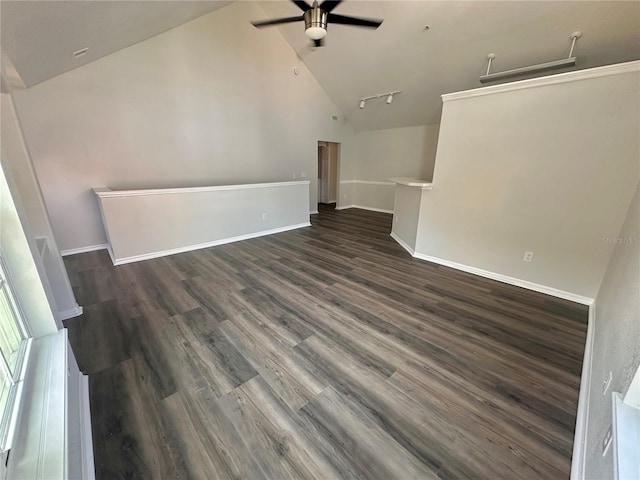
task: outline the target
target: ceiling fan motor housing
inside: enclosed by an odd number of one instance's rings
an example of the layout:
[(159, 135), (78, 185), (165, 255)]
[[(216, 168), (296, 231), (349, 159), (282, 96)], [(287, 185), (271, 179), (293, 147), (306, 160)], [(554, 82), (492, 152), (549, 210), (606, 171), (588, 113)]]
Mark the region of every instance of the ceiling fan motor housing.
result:
[(327, 23), (328, 13), (319, 8), (312, 8), (304, 12), (305, 30), (305, 35), (312, 40), (319, 40), (325, 37), (327, 33)]

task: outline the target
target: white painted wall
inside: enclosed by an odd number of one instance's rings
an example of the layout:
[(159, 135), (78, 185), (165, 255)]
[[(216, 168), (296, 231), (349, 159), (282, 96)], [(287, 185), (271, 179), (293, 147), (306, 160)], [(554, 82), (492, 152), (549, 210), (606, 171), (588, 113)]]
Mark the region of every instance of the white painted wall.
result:
[(391, 177), (412, 177), (428, 181), (432, 179), (437, 145), (439, 125), (431, 125), (356, 132), (354, 139), (358, 151), (354, 163), (354, 169), (358, 176), (357, 180), (385, 180)]
[[(423, 196), (416, 249), (418, 253), (589, 298), (595, 298), (614, 246), (602, 242), (602, 238), (617, 236), (640, 176), (640, 61), (621, 66), (579, 71), (445, 96), (432, 191)], [(534, 251), (533, 263), (523, 263), (524, 251)]]
[(387, 179), (393, 177), (410, 177), (430, 181), (433, 175), (439, 125), (421, 126), (356, 132), (352, 140), (354, 152), (348, 157), (352, 164), (351, 176), (341, 175), (341, 191), (338, 206), (342, 208), (353, 206), (391, 212), (394, 208), (394, 184)]
[(110, 253), (115, 264), (127, 263), (263, 235), (310, 225), (307, 204), (309, 196), (309, 181), (304, 181), (257, 184), (240, 186), (126, 191), (97, 190), (102, 215), (110, 246)]
[(265, 18), (264, 12), (253, 2), (235, 2), (226, 7), (162, 34), (20, 92), (14, 93), (16, 107), (42, 188), (60, 250), (68, 250), (106, 243), (96, 200), (91, 190), (93, 186), (108, 186), (115, 189), (177, 187), (282, 181), (300, 177), (303, 172), (312, 180), (308, 205), (314, 211), (317, 197), (315, 176), (318, 140), (348, 143), (350, 131), (341, 114), (276, 28), (259, 30), (250, 25), (249, 20)]
[[(395, 183), (387, 181), (353, 180), (340, 181), (340, 190), (342, 193), (343, 203), (337, 208), (359, 208), (388, 213), (392, 213), (394, 208)], [(347, 199), (351, 199), (350, 203), (345, 202)]]
[(395, 191), (394, 214), (392, 228), (392, 236), (406, 249), (413, 255), (415, 250), (417, 231), (423, 189), (419, 187), (414, 187), (400, 184), (396, 184)]
[[(586, 459), (585, 478), (592, 479), (613, 478), (612, 448), (603, 458), (602, 451), (602, 440), (612, 421), (612, 392), (626, 393), (636, 370), (640, 364), (640, 185), (639, 183), (620, 232), (603, 240), (612, 242), (614, 250), (596, 299), (593, 323), (593, 342), (590, 385), (588, 400)], [(603, 396), (603, 384), (608, 378), (610, 371), (614, 375), (608, 392)]]
[(39, 254), (41, 261), (41, 279), (44, 285), (51, 308), (59, 320), (64, 319), (81, 314), (81, 310), (78, 306), (52, 230), (47, 211), (30, 157), (23, 138), (21, 128), (15, 112), (10, 94), (1, 93), (1, 141), (3, 163), (4, 167), (10, 172), (10, 176), (15, 185), (14, 197), (18, 197), (24, 212), (23, 222), (27, 222), (28, 226), (25, 230), (33, 243), (37, 237), (46, 245)]

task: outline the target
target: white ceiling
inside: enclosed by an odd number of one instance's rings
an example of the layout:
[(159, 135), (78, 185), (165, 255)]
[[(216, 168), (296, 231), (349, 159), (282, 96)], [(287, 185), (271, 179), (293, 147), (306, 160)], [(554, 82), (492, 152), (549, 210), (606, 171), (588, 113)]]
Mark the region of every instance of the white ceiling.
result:
[[(0, 5), (0, 39), (3, 52), (10, 60), (25, 86), (31, 86), (131, 45), (135, 44), (229, 4), (230, 1), (99, 1), (79, 0), (64, 1), (48, 0), (43, 1), (11, 0), (1, 0)], [(73, 53), (88, 46), (87, 55), (75, 59)]]
[[(580, 29), (584, 34), (575, 47), (579, 69), (640, 59), (640, 2), (584, 1), (388, 1), (346, 0), (333, 13), (385, 19), (381, 27), (373, 30), (329, 24), (326, 47), (309, 49), (302, 22), (277, 27), (333, 100), (356, 129), (377, 129), (438, 123), (441, 109), (440, 94), (480, 87), (479, 76), (486, 72), (486, 54), (496, 53), (493, 72), (568, 57), (571, 33)], [(2, 54), (8, 56), (27, 87), (152, 36), (230, 3), (205, 1), (2, 1), (0, 5)], [(266, 18), (301, 14), (296, 6), (286, 1), (262, 1)], [(358, 108), (360, 98), (393, 90), (402, 90), (390, 106), (383, 99), (369, 102), (364, 110)], [(87, 55), (75, 60), (71, 52), (89, 46)]]

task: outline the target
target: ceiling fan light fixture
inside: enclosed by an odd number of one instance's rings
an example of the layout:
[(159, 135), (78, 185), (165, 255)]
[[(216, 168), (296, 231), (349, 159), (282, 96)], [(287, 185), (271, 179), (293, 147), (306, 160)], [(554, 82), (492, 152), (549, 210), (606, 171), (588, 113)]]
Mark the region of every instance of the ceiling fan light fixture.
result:
[(324, 38), (327, 34), (327, 32), (325, 28), (319, 27), (315, 26), (317, 27), (310, 27), (305, 30), (305, 34), (309, 39), (314, 40), (320, 40)]
[(250, 22), (254, 27), (259, 28), (291, 23), (303, 20), (305, 24), (305, 36), (314, 42), (310, 47), (319, 47), (324, 45), (323, 39), (327, 36), (327, 26), (330, 13), (331, 15), (331, 21), (338, 24), (376, 29), (382, 24), (383, 20), (379, 20), (348, 16), (331, 13), (343, 0), (323, 0), (321, 4), (316, 0), (310, 5), (304, 0), (292, 0), (290, 1), (303, 11), (302, 15), (255, 21)]
[(304, 14), (305, 28), (305, 35), (312, 40), (322, 40), (327, 34), (327, 23), (328, 13), (318, 7), (307, 10)]

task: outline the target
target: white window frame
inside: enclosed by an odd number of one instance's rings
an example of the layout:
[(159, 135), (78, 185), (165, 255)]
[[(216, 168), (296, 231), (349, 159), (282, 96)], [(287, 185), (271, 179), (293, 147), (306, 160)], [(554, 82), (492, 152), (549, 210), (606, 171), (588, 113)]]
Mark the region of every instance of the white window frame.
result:
[(16, 297), (14, 284), (5, 262), (2, 250), (0, 248), (0, 290), (5, 289), (14, 318), (23, 339), (18, 355), (15, 370), (12, 374), (4, 355), (0, 353), (0, 374), (4, 377), (3, 381), (11, 383), (4, 411), (0, 412), (0, 452), (5, 453), (11, 448), (19, 413), (26, 371), (33, 338), (18, 298)]

